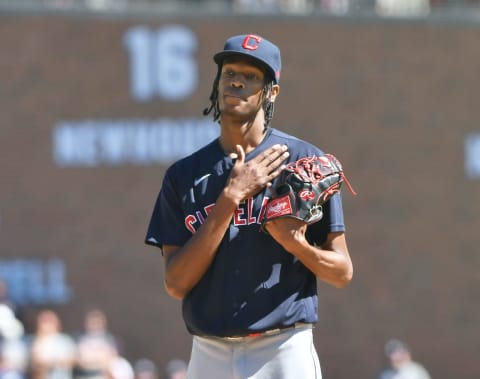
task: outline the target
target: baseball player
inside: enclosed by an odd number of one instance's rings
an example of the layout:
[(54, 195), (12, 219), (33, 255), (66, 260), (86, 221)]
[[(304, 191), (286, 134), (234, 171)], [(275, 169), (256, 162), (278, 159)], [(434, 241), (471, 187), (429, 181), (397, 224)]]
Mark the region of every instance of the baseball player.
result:
[(265, 206), (272, 196), (275, 180), (287, 164), (302, 157), (323, 154), (321, 150), (313, 145), (271, 127), (275, 101), (280, 91), (281, 56), (279, 48), (260, 35), (236, 35), (227, 40), (223, 50), (213, 56), (218, 69), (210, 97), (210, 105), (204, 112), (220, 123), (220, 136), (191, 155), (176, 162), (168, 168), (150, 220), (145, 243), (162, 248), (165, 264), (164, 285), (171, 296), (182, 300), (183, 318), (187, 329), (193, 336), (187, 379), (299, 379), (321, 378), (320, 363), (313, 344), (312, 328), (317, 321), (317, 278), (336, 287), (343, 287), (351, 281), (353, 269), (347, 246), (340, 192), (336, 194), (323, 206), (323, 219), (311, 225), (294, 218), (279, 218), (266, 223), (266, 232), (260, 232)]

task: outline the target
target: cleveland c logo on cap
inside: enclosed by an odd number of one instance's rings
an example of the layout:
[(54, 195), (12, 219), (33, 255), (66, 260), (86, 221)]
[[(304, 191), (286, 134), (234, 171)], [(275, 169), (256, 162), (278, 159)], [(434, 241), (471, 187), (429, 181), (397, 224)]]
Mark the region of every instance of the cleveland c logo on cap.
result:
[[(242, 43), (242, 47), (245, 49), (250, 50), (254, 50), (258, 49), (258, 45), (262, 39), (262, 38), (256, 35), (247, 35), (244, 39)], [(253, 40), (253, 44), (250, 44), (250, 41)]]

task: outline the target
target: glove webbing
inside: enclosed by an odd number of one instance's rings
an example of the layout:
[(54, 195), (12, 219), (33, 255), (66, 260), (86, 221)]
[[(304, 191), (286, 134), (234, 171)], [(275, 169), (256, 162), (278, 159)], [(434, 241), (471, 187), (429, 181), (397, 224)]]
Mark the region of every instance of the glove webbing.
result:
[[(340, 162), (331, 154), (328, 153), (320, 157), (314, 156), (302, 158), (294, 162), (290, 162), (285, 169), (298, 175), (302, 180), (316, 184), (328, 174), (338, 173), (343, 181), (345, 182), (349, 190), (352, 195), (357, 195), (344, 173)], [(338, 191), (338, 184), (326, 190), (325, 197)]]

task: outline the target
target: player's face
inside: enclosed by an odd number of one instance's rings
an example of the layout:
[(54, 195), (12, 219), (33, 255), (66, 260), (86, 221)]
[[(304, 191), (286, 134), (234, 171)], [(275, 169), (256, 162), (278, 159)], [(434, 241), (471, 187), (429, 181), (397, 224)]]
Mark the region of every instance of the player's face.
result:
[(265, 81), (265, 72), (258, 66), (254, 65), (248, 60), (240, 58), (236, 58), (233, 60), (228, 60), (223, 63), (220, 75), (219, 86), (218, 90), (219, 94), (218, 98), (220, 110), (223, 115), (246, 117), (250, 118), (257, 113), (261, 106), (261, 96)]

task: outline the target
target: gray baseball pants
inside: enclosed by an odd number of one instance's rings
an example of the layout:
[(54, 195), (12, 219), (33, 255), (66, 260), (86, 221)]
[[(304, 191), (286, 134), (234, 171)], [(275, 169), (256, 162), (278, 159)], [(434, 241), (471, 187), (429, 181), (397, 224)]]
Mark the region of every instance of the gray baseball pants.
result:
[(193, 336), (191, 356), (186, 379), (318, 379), (322, 378), (319, 360), (313, 342), (313, 335), (311, 325), (299, 328), (285, 330), (273, 335), (263, 335), (251, 337), (238, 337), (231, 339), (226, 339), (214, 337), (205, 337)]

